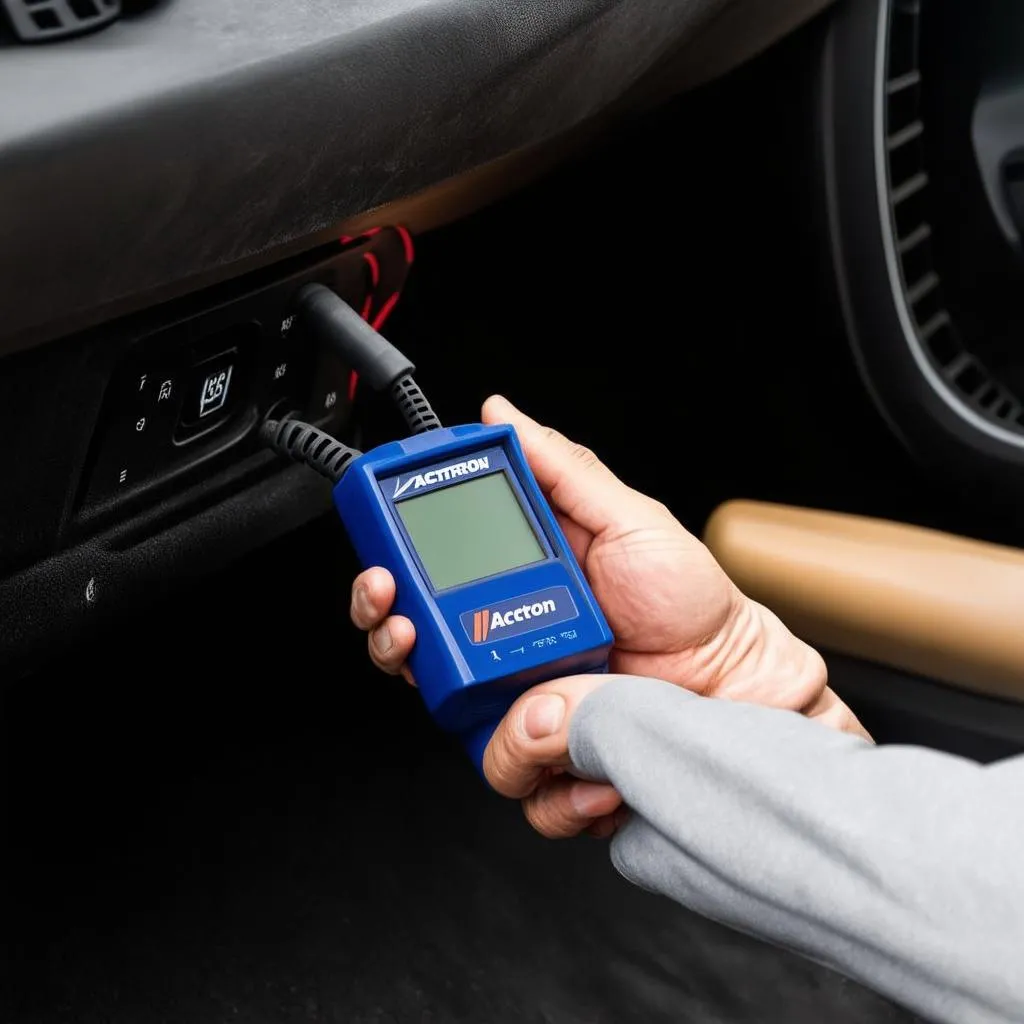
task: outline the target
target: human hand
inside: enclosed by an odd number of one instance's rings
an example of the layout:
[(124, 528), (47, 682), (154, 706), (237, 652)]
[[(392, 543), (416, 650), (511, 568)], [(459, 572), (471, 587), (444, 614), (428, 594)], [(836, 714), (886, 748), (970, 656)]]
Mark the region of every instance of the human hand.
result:
[(606, 675), (583, 675), (560, 679), (538, 685), (519, 697), (500, 722), (485, 751), (483, 762), (484, 775), (493, 789), (503, 796), (520, 800), (526, 818), (534, 829), (548, 838), (569, 838), (584, 832), (600, 838), (611, 836), (626, 820), (629, 813), (613, 785), (576, 778), (572, 775), (569, 748), (569, 729), (574, 714), (583, 700), (614, 677)]
[[(610, 661), (611, 672), (664, 679), (702, 695), (755, 703), (802, 712), (834, 728), (866, 735), (862, 726), (828, 686), (824, 663), (816, 651), (792, 635), (775, 615), (737, 590), (704, 545), (679, 523), (664, 505), (626, 486), (588, 450), (530, 419), (503, 398), (493, 396), (483, 406), (483, 423), (512, 423), (540, 486), (548, 498), (616, 638)], [(395, 581), (385, 569), (372, 567), (358, 576), (353, 586), (351, 616), (356, 625), (369, 632), (370, 657), (382, 670), (411, 679), (406, 662), (415, 640), (415, 629), (409, 619), (389, 614), (395, 595)]]

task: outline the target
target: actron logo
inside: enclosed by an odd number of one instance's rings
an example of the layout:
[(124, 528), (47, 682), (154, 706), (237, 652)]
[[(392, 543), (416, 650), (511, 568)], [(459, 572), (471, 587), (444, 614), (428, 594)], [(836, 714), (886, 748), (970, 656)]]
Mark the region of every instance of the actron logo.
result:
[(471, 475), (490, 468), (489, 463), (489, 455), (450, 465), (420, 474), (415, 474), (403, 482), (400, 477), (396, 481), (393, 500), (398, 498), (410, 490), (414, 491), (426, 486), (444, 482), (459, 477)]
[(474, 644), (486, 641), (492, 632), (501, 630), (519, 623), (557, 613), (557, 606), (554, 600), (549, 599), (531, 604), (525, 604), (503, 613), (498, 611), (492, 612), (488, 609), (483, 609), (474, 613)]
[(480, 643), (485, 642), (489, 634), (489, 630), (490, 614), (489, 610), (485, 609), (474, 613), (473, 618), (473, 643)]
[(524, 594), (480, 608), (464, 611), (459, 617), (468, 639), (474, 644), (494, 643), (576, 618), (578, 613), (573, 597), (565, 586), (553, 586), (532, 593)]

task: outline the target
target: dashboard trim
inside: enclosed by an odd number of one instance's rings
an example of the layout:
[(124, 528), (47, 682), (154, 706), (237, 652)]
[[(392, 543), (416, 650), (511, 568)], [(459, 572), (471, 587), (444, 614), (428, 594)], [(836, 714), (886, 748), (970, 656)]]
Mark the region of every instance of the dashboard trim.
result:
[(918, 335), (908, 305), (894, 243), (895, 231), (890, 199), (889, 174), (886, 152), (886, 131), (885, 86), (887, 78), (888, 41), (891, 22), (892, 0), (880, 0), (878, 7), (878, 26), (876, 44), (873, 103), (873, 145), (877, 200), (886, 270), (893, 303), (904, 339), (921, 375), (938, 398), (967, 425), (1001, 443), (1024, 450), (1024, 435), (1004, 428), (980, 415), (962, 400), (936, 370)]

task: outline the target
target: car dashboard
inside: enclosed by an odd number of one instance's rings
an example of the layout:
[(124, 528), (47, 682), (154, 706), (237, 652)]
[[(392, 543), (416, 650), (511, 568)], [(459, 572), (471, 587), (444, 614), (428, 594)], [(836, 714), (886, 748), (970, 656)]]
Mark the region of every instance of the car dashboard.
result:
[[(347, 368), (314, 351), (299, 329), (289, 334), (290, 298), (304, 281), (325, 282), (382, 325), (381, 307), (396, 302), (413, 259), (411, 233), (456, 219), (529, 181), (629, 111), (646, 107), (683, 87), (681, 54), (704, 39), (702, 75), (712, 75), (815, 11), (817, 3), (789, 3), (739, 47), (713, 43), (718, 4), (571, 2), (517, 5), (426, 0), (283, 4), (170, 1), (124, 6), (121, 16), (77, 37), (23, 44), (9, 30), (0, 44), (0, 223), (0, 395), (2, 502), (0, 506), (0, 650), (8, 664), (24, 662), (136, 605), (153, 588), (217, 565), (314, 517), (328, 506), (321, 486), (258, 450), (259, 420), (285, 399), (348, 439), (361, 427)], [(222, 405), (200, 400), (206, 388), (220, 389)]]
[[(363, 635), (346, 623), (356, 560), (324, 479), (269, 452), (258, 437), (264, 421), (291, 411), (362, 451), (406, 435), (395, 409), (307, 330), (294, 302), (304, 285), (327, 285), (405, 353), (444, 425), (473, 423), (494, 391), (599, 455), (614, 472), (700, 534), (734, 581), (824, 654), (831, 683), (879, 742), (920, 743), (986, 762), (1024, 751), (1024, 665), (1018, 609), (1024, 588), (1024, 361), (1020, 351), (1023, 202), (1015, 110), (1020, 12), (1001, 0), (283, 0), (0, 0), (0, 709), (5, 871), (4, 934), (15, 967), (0, 988), (0, 1018), (30, 1024), (333, 1020), (555, 1021), (910, 1021), (910, 1016), (839, 976), (619, 885), (602, 844), (543, 844), (481, 786), (463, 752), (430, 722), (418, 692), (371, 669)], [(683, 950), (679, 979), (664, 969), (667, 948)]]

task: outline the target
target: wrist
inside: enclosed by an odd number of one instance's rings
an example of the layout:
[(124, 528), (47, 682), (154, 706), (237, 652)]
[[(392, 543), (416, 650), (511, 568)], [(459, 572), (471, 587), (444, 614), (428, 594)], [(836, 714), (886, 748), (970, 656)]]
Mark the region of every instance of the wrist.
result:
[(871, 739), (853, 713), (828, 686), (827, 666), (819, 652), (793, 634), (773, 612), (736, 589), (727, 623), (710, 646), (709, 685), (703, 690), (707, 696), (723, 695), (735, 700), (747, 701), (797, 711), (831, 728)]

